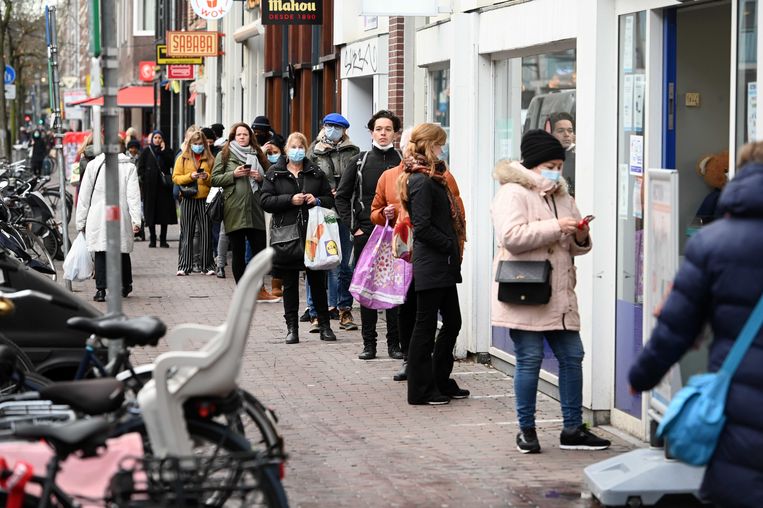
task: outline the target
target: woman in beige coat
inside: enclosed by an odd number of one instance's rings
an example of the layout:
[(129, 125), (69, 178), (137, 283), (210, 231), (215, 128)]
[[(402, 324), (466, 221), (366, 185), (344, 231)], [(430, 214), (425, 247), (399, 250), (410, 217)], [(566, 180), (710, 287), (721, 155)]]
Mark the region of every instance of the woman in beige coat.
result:
[(568, 193), (567, 185), (561, 175), (565, 152), (558, 140), (544, 130), (531, 130), (524, 135), (521, 143), (522, 163), (503, 160), (496, 164), (495, 176), (502, 185), (493, 200), (492, 213), (498, 249), (494, 265), (494, 274), (500, 261), (550, 261), (551, 297), (548, 303), (537, 305), (508, 304), (497, 300), (498, 284), (493, 282), (492, 325), (508, 328), (515, 348), (516, 364), (514, 386), (520, 431), (517, 436), (517, 449), (523, 453), (539, 453), (540, 448), (535, 427), (535, 411), (538, 380), (544, 353), (544, 338), (549, 344), (559, 363), (559, 389), (564, 425), (560, 438), (560, 448), (598, 450), (607, 448), (610, 443), (590, 433), (582, 422), (582, 362), (584, 354), (579, 332), (580, 324), (575, 291), (576, 277), (573, 256), (586, 254), (592, 246), (587, 223), (583, 222), (574, 200)]

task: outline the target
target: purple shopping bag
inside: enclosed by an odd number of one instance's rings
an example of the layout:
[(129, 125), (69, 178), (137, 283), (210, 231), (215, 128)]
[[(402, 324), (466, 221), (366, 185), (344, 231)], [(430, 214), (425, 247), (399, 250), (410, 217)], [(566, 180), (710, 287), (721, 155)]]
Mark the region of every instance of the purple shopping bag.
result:
[(393, 230), (387, 223), (384, 227), (376, 225), (364, 249), (357, 259), (349, 291), (362, 306), (372, 309), (379, 310), (389, 309), (404, 303), (413, 275), (412, 265), (404, 260), (393, 257), (392, 246)]

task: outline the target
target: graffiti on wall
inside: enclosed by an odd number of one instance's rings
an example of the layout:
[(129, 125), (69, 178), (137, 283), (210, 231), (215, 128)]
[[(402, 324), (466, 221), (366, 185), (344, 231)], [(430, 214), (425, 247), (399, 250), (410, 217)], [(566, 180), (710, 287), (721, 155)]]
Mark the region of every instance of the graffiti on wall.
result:
[(342, 78), (363, 76), (376, 74), (378, 70), (378, 39), (374, 38), (366, 41), (359, 42), (343, 48), (342, 53)]

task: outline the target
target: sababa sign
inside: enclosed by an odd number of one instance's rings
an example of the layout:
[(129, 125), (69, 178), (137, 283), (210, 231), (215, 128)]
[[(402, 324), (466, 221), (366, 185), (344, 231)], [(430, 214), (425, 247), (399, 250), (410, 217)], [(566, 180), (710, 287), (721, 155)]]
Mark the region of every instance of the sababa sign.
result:
[(298, 25), (302, 24), (313, 25), (318, 25), (322, 24), (322, 0), (301, 1), (297, 0), (262, 0), (262, 24), (281, 25)]

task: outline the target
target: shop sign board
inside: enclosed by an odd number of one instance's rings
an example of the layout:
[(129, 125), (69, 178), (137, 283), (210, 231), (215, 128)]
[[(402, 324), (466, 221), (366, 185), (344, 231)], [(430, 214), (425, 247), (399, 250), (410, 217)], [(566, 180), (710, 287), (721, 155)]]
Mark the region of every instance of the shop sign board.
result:
[(191, 6), (196, 15), (203, 19), (210, 20), (214, 20), (222, 18), (229, 12), (233, 5), (233, 0), (191, 0)]
[(440, 14), (438, 6), (438, 0), (362, 0), (361, 15), (370, 16), (436, 16)]
[(193, 65), (187, 65), (171, 65), (167, 66), (167, 78), (173, 80), (192, 80), (195, 78), (194, 67)]
[(156, 65), (162, 65), (187, 64), (200, 65), (204, 62), (202, 57), (172, 57), (167, 54), (167, 44), (156, 44)]
[(221, 34), (219, 32), (199, 31), (192, 32), (186, 31), (166, 31), (167, 55), (170, 57), (215, 57), (219, 55), (219, 39)]
[(374, 37), (344, 46), (341, 50), (341, 64), (340, 75), (341, 79), (361, 77), (387, 73), (388, 36)]
[(139, 64), (139, 77), (140, 81), (145, 82), (153, 82), (155, 75), (155, 63), (152, 61), (140, 61)]
[(261, 5), (262, 12), (261, 19), (263, 25), (320, 25), (323, 21), (323, 0), (317, 0), (303, 1), (299, 0), (262, 0)]

